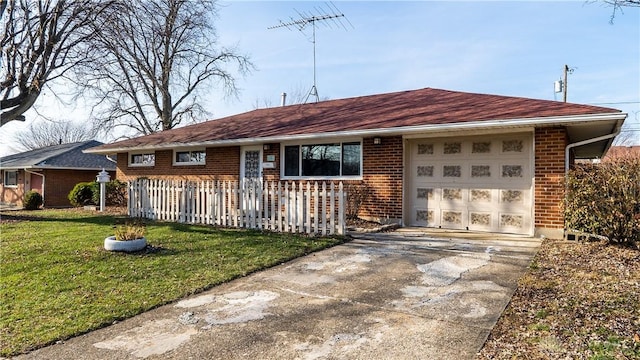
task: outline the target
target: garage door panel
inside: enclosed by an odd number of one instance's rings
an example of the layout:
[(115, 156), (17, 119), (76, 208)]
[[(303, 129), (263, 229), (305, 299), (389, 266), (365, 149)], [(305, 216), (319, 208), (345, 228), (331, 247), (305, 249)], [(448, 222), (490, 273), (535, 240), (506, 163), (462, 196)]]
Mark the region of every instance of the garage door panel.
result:
[(498, 137), (470, 137), (458, 139), (419, 139), (410, 141), (409, 159), (411, 188), (409, 193), (411, 225), (432, 226), (444, 228), (523, 233), (529, 233), (531, 228), (532, 184), (531, 156), (532, 134), (517, 134)]
[(457, 229), (465, 229), (467, 226), (464, 212), (458, 208), (451, 208), (447, 209), (441, 209), (441, 226), (446, 228)]
[(495, 226), (495, 220), (492, 215), (492, 213), (480, 210), (470, 209), (469, 214), (469, 230), (486, 231), (491, 231)]

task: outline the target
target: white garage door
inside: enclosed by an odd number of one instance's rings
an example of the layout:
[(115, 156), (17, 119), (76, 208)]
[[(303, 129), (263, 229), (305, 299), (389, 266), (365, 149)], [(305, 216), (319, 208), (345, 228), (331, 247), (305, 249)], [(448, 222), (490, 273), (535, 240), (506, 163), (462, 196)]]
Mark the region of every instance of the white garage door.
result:
[(532, 134), (516, 134), (497, 136), (415, 139), (409, 140), (409, 182), (407, 191), (410, 213), (409, 223), (414, 226), (423, 226), (454, 229), (462, 229), (508, 233), (527, 234), (532, 233)]

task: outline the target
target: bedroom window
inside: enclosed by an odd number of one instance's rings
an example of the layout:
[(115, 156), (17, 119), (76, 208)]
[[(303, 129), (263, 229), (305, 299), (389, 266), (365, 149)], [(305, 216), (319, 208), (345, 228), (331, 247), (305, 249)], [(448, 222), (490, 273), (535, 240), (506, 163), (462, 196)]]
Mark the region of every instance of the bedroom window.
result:
[(204, 165), (206, 162), (206, 154), (205, 150), (199, 149), (201, 150), (174, 151), (174, 165)]
[(129, 163), (130, 166), (153, 166), (155, 163), (155, 153), (138, 153), (136, 154), (130, 154)]
[(361, 142), (346, 142), (344, 143), (316, 144), (284, 146), (284, 177), (338, 177), (361, 176)]
[(18, 171), (8, 171), (4, 170), (4, 176), (3, 183), (5, 187), (17, 187), (18, 185)]

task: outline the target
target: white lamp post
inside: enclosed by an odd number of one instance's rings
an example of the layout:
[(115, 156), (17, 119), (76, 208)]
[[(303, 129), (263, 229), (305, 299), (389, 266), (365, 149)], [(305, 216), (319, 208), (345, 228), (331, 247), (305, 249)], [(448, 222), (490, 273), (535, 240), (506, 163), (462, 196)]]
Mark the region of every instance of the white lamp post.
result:
[(101, 172), (97, 175), (97, 180), (100, 184), (100, 212), (103, 212), (104, 210), (106, 194), (106, 183), (110, 181), (110, 175), (106, 172), (104, 168), (103, 168)]

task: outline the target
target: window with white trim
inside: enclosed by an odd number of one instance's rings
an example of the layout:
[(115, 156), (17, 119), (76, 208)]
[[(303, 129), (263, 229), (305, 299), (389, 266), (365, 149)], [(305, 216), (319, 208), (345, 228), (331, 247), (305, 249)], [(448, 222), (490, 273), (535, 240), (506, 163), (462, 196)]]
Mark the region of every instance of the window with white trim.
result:
[(155, 165), (155, 153), (131, 153), (129, 156), (129, 165), (132, 166), (151, 166)]
[(206, 162), (206, 154), (205, 150), (201, 149), (197, 150), (192, 150), (174, 151), (174, 165), (204, 165)]
[(284, 146), (284, 156), (283, 177), (357, 177), (362, 175), (361, 142), (344, 142), (342, 143), (316, 144), (292, 145)]
[(18, 171), (9, 171), (5, 170), (4, 172), (3, 183), (5, 187), (17, 187), (18, 185)]

